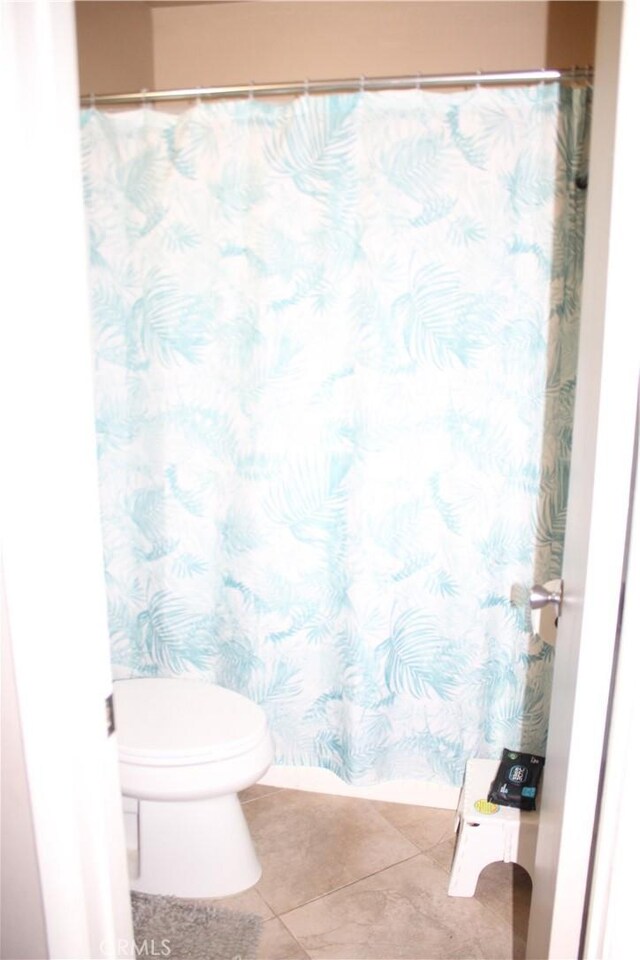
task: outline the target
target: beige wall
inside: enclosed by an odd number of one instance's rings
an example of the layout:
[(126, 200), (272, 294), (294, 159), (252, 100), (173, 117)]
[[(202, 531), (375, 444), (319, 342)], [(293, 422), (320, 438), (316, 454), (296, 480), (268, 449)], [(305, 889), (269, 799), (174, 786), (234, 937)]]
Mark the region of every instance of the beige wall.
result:
[[(428, 2), (313, 2), (233, 3), (153, 7), (152, 14), (154, 41), (154, 70), (156, 86), (162, 88), (255, 81), (272, 81), (320, 78), (511, 69), (592, 63), (594, 42), (594, 3), (500, 2), (467, 2), (447, 0)], [(561, 34), (549, 40), (548, 27), (555, 22)], [(549, 6), (565, 8), (560, 18), (549, 14)]]
[(101, 2), (82, 0), (77, 5), (80, 81), (82, 93), (213, 85), (240, 82), (485, 70), (517, 69), (593, 63), (597, 2), (518, 0), (498, 2), (447, 0), (356, 2), (290, 2), (209, 3)]
[(79, 0), (75, 3), (80, 91), (84, 94), (128, 91), (154, 88), (153, 65), (153, 47), (151, 9), (145, 2), (95, 2), (91, 0)]

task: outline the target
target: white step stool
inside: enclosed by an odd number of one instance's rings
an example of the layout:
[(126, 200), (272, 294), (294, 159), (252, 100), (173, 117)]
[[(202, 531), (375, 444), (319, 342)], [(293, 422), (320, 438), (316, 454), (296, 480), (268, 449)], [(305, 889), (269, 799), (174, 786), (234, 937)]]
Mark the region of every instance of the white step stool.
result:
[(482, 813), (482, 808), (487, 806), (487, 796), (499, 766), (500, 760), (471, 759), (467, 762), (464, 782), (457, 811), (458, 833), (448, 890), (449, 896), (470, 897), (474, 895), (478, 878), (484, 867), (495, 861), (514, 862), (525, 868), (532, 878), (533, 874), (539, 817), (537, 811), (523, 811), (516, 808), (499, 805), (497, 811)]

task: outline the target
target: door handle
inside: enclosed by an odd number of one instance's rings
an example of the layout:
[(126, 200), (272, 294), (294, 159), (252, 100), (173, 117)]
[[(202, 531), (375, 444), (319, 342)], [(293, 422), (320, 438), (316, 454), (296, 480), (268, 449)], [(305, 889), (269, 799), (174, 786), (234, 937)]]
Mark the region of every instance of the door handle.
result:
[(563, 579), (552, 582), (558, 586), (554, 589), (549, 589), (542, 585), (535, 585), (531, 588), (529, 600), (530, 606), (532, 610), (538, 610), (550, 604), (555, 604), (557, 609), (557, 616), (560, 616), (563, 598)]

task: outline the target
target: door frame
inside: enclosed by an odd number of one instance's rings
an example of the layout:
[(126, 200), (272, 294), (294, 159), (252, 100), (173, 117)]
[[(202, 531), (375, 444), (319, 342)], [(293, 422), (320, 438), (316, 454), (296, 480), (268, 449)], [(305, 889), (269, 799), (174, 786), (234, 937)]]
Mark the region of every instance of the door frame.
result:
[[(26, 849), (20, 842), (9, 847), (10, 862), (2, 866), (11, 886), (5, 906), (29, 885), (20, 910), (4, 916), (2, 951), (6, 957), (32, 957), (34, 947), (24, 903), (41, 903), (49, 958), (64, 960), (134, 956), (131, 912), (116, 741), (108, 732), (105, 702), (112, 689), (99, 502), (93, 396), (87, 256), (82, 187), (74, 3), (35, 0), (0, 5), (0, 98), (8, 148), (0, 154), (3, 266), (0, 366), (0, 412), (2, 568), (6, 600), (2, 613), (3, 647), (12, 653), (16, 692), (10, 718), (27, 787), (16, 801), (30, 806), (30, 825), (38, 867), (27, 876), (22, 863)], [(18, 819), (3, 809), (7, 830), (18, 830)]]
[(581, 953), (598, 800), (605, 754), (605, 742), (619, 614), (631, 489), (640, 348), (640, 324), (628, 314), (636, 299), (634, 288), (636, 271), (628, 228), (638, 229), (637, 188), (631, 141), (635, 136), (637, 110), (634, 105), (631, 37), (637, 24), (638, 4), (633, 1), (600, 3), (598, 22), (589, 189), (586, 226), (584, 276), (573, 449), (564, 560), (565, 599), (558, 629), (545, 774), (527, 948), (529, 960), (578, 958)]

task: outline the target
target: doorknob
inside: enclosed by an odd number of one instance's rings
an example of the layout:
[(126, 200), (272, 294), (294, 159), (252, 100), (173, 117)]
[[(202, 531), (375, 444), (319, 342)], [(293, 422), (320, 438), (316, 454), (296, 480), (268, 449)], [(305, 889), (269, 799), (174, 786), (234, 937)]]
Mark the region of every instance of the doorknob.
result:
[(541, 585), (535, 585), (531, 588), (529, 600), (531, 609), (536, 610), (540, 609), (550, 604), (555, 604), (557, 608), (557, 615), (560, 616), (563, 597), (563, 580), (553, 581), (557, 585), (557, 589), (550, 590), (546, 587)]

